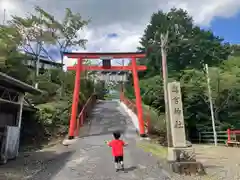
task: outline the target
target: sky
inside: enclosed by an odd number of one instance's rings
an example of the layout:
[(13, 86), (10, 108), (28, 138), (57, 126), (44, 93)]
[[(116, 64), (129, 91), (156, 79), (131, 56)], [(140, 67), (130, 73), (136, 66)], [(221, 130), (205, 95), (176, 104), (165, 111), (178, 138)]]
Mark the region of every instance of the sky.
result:
[[(91, 52), (100, 51), (112, 51), (114, 52), (135, 51), (144, 30), (153, 12), (160, 10), (167, 11), (173, 7), (182, 8), (188, 11), (193, 18), (195, 23), (205, 29), (212, 29), (216, 35), (223, 37), (227, 41), (231, 43), (240, 43), (240, 38), (239, 34), (240, 26), (240, 0), (203, 0), (199, 1), (195, 0), (50, 0), (0, 0), (0, 9), (1, 7), (0, 17), (1, 23), (3, 19), (4, 6), (6, 9), (6, 18), (9, 19), (11, 15), (26, 15), (27, 12), (33, 12), (33, 6), (38, 5), (55, 16), (56, 18), (60, 19), (63, 17), (65, 8), (71, 8), (73, 12), (78, 12), (86, 19), (91, 19), (91, 22), (83, 31), (79, 32), (80, 36), (88, 39), (87, 48), (85, 51)], [(49, 49), (51, 55), (57, 59), (59, 59), (54, 48)], [(74, 63), (74, 60), (65, 59), (64, 63), (70, 65)], [(75, 49), (72, 51), (84, 51), (80, 49)]]

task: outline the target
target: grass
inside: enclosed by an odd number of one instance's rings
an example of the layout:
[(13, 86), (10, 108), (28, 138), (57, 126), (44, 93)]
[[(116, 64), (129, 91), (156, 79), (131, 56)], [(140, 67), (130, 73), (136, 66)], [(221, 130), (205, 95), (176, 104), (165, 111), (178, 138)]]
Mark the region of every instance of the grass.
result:
[(136, 145), (138, 145), (138, 147), (142, 148), (145, 152), (149, 152), (153, 154), (155, 156), (160, 158), (161, 159), (165, 159), (167, 158), (167, 154), (168, 152), (167, 147), (164, 147), (155, 143), (150, 141), (151, 142), (147, 142), (143, 141), (145, 142), (140, 142)]

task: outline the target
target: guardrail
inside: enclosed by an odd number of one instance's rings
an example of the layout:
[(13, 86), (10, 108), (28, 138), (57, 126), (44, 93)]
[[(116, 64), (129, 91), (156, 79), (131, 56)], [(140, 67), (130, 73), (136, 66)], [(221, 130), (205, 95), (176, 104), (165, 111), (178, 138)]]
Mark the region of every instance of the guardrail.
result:
[[(214, 133), (211, 131), (207, 131), (209, 132), (199, 132), (198, 143), (214, 143)], [(227, 131), (218, 131), (216, 132), (217, 136), (217, 143), (220, 144), (226, 144), (227, 138), (228, 138), (227, 133)]]
[[(123, 93), (120, 93), (120, 101), (121, 101), (130, 109), (137, 115), (137, 109), (136, 105), (134, 101), (129, 99), (125, 97)], [(145, 111), (143, 108), (143, 118), (145, 123), (145, 127), (147, 131), (147, 135), (150, 131), (150, 126), (151, 128), (150, 119), (150, 113), (149, 111)]]
[(82, 127), (91, 111), (92, 111), (93, 107), (95, 104), (97, 99), (97, 95), (96, 94), (92, 94), (94, 95), (91, 95), (82, 108), (77, 118), (76, 125), (75, 137), (76, 136), (80, 135), (79, 134), (80, 127)]
[[(218, 144), (227, 145), (240, 145), (240, 130), (235, 130), (227, 129), (227, 131), (218, 131), (216, 132), (217, 136), (217, 142)], [(214, 133), (211, 131), (207, 131), (209, 132), (199, 132), (198, 139), (194, 139), (195, 142), (198, 141), (198, 143), (214, 143)]]

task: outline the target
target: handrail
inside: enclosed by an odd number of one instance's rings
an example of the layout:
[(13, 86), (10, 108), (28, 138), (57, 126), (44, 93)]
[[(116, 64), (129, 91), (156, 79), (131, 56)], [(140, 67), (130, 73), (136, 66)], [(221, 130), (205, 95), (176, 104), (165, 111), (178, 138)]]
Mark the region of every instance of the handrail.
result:
[(94, 94), (90, 96), (82, 108), (77, 118), (76, 125), (75, 135), (78, 136), (79, 134), (80, 127), (82, 127), (88, 115), (88, 114), (93, 107), (96, 102), (97, 98), (96, 94)]
[[(124, 96), (124, 95), (121, 91), (120, 97), (120, 101), (121, 101), (130, 109), (137, 115), (137, 109), (136, 105), (134, 101), (130, 100)], [(151, 121), (150, 117), (150, 113), (151, 112), (147, 111), (148, 112), (144, 111), (143, 114), (145, 122), (145, 126), (147, 130), (147, 134), (149, 134), (151, 126), (149, 125), (151, 125), (150, 122)]]

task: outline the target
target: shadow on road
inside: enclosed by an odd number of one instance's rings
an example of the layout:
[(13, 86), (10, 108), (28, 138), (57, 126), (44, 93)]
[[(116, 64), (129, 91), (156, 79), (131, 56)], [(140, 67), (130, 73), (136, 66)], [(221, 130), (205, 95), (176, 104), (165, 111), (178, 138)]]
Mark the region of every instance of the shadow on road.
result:
[(4, 179), (11, 180), (38, 180), (49, 179), (58, 173), (65, 164), (70, 156), (71, 156), (73, 152), (71, 151), (67, 151), (59, 153), (57, 153), (54, 151), (45, 151), (43, 152), (31, 152), (33, 153), (23, 155), (15, 160), (13, 160), (9, 161), (6, 165), (1, 165), (0, 168), (0, 180)]
[[(115, 130), (111, 130), (113, 131), (106, 131), (99, 133), (90, 133), (85, 135), (81, 135), (80, 138), (92, 137), (97, 136), (108, 135), (113, 134), (113, 132), (117, 131)], [(120, 130), (116, 130), (118, 131), (120, 131), (122, 135), (123, 134), (124, 134), (125, 131), (120, 129)]]
[(133, 171), (138, 168), (135, 166), (130, 166), (132, 167), (125, 168), (124, 171), (126, 173)]

